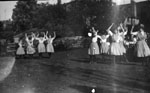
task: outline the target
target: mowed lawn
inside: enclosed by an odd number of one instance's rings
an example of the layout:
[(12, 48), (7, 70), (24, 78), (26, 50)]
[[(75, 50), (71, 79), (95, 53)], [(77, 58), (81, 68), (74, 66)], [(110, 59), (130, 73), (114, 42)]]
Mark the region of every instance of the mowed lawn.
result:
[(42, 58), (36, 57), (31, 59), (25, 58), (27, 59), (16, 59), (16, 60), (11, 70), (11, 72), (4, 80), (0, 81), (0, 93), (91, 93), (92, 88), (95, 88), (96, 92), (97, 93), (149, 93), (150, 91), (150, 67), (141, 65), (139, 62), (121, 63), (119, 62), (115, 64), (113, 64), (112, 59), (110, 56), (105, 56), (106, 62), (102, 62), (104, 57), (100, 55), (98, 56), (97, 57), (97, 63), (89, 64), (89, 57), (87, 53), (88, 53), (86, 48), (78, 48), (80, 49), (75, 49), (64, 51), (60, 51), (55, 53), (50, 57), (52, 58)]

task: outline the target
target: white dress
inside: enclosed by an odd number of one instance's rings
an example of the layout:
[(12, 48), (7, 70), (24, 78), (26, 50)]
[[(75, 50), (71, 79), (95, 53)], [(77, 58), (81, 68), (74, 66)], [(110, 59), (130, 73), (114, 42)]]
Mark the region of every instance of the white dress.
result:
[(20, 42), (18, 43), (19, 47), (16, 52), (17, 55), (24, 55), (25, 53), (23, 46), (22, 48), (22, 43)]
[(99, 37), (96, 36), (92, 38), (92, 44), (91, 42), (90, 46), (88, 50), (88, 54), (91, 55), (96, 55), (100, 54), (99, 51), (99, 47), (97, 43), (97, 38)]
[(33, 44), (33, 40), (27, 40), (28, 45), (27, 48), (27, 54), (34, 54), (35, 52), (35, 50)]
[(54, 48), (52, 43), (53, 43), (54, 38), (50, 38), (46, 41), (48, 42), (47, 47), (47, 52), (52, 53), (54, 53)]
[(101, 43), (100, 41), (101, 44), (100, 49), (100, 53), (104, 54), (102, 53), (107, 54), (108, 54), (109, 47), (110, 43), (108, 42), (107, 41), (108, 36), (106, 35), (102, 35), (101, 38)]
[(150, 49), (145, 40), (147, 37), (145, 31), (144, 34), (140, 33), (137, 34), (137, 42), (135, 48), (135, 50), (137, 57), (145, 57), (150, 56)]
[(46, 39), (44, 38), (40, 39), (39, 37), (38, 41), (39, 41), (38, 47), (38, 51), (39, 53), (43, 53), (46, 52), (44, 42)]
[(110, 51), (109, 51), (111, 55), (123, 55), (123, 50), (122, 50), (119, 42), (120, 40), (120, 35), (118, 34), (114, 34), (110, 37), (112, 37), (112, 41), (110, 45)]

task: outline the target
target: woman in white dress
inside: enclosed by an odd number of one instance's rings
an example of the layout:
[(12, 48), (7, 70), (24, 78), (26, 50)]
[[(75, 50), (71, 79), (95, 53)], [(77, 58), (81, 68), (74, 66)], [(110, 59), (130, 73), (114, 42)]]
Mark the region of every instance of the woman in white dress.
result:
[(54, 53), (53, 41), (56, 37), (56, 33), (54, 31), (54, 36), (52, 38), (51, 35), (47, 36), (48, 34), (48, 30), (46, 34), (47, 45), (46, 50), (47, 48), (47, 52), (49, 55), (50, 58), (51, 56), (51, 54)]
[(31, 36), (27, 36), (27, 34), (25, 34), (25, 39), (27, 43), (27, 53), (32, 59), (34, 52), (35, 54), (35, 49), (33, 43), (34, 39), (34, 35), (32, 34)]
[(113, 61), (115, 64), (116, 60), (116, 56), (119, 57), (122, 55), (123, 55), (123, 49), (122, 51), (119, 41), (120, 43), (120, 37), (121, 37), (119, 32), (118, 29), (118, 28), (113, 31), (115, 32), (113, 32), (109, 29), (107, 30), (108, 32), (111, 37), (112, 41), (110, 45), (110, 50), (109, 51), (110, 53), (109, 54), (113, 56), (114, 61)]
[(97, 34), (99, 32), (97, 31), (93, 28), (92, 27), (92, 32), (90, 36), (90, 33), (88, 33), (89, 37), (91, 37), (92, 41), (88, 50), (88, 54), (90, 55), (90, 63), (92, 63), (96, 61), (96, 55), (99, 55), (100, 54), (99, 49), (99, 47), (97, 43), (97, 39), (102, 37)]
[(109, 39), (109, 35), (105, 33), (106, 34), (101, 35), (101, 39), (100, 44), (101, 42), (100, 53), (103, 54), (108, 54), (109, 47), (110, 43), (108, 42), (107, 41), (108, 37)]
[(42, 54), (46, 52), (45, 46), (44, 42), (46, 41), (46, 36), (44, 32), (44, 36), (42, 36), (40, 35), (39, 37), (39, 33), (36, 37), (34, 34), (36, 41), (37, 39), (39, 43), (38, 46), (38, 52), (40, 57), (42, 57)]
[(102, 36), (101, 34), (101, 36), (100, 40), (101, 38), (100, 43), (101, 43), (100, 48), (100, 54), (102, 55), (102, 59), (105, 63), (105, 56), (109, 54), (110, 43), (106, 40), (109, 38), (109, 33), (108, 35), (106, 31)]
[[(148, 63), (148, 58), (150, 55), (150, 49), (145, 40), (146, 40), (147, 36), (146, 32), (144, 30), (144, 26), (145, 25), (141, 24), (139, 30), (140, 31), (134, 31), (136, 32), (131, 31), (132, 36), (133, 35), (136, 35), (137, 39), (137, 41), (135, 47), (135, 54), (139, 59), (140, 57), (141, 61), (143, 61), (142, 64), (146, 65), (147, 61)], [(146, 58), (146, 61), (143, 60), (145, 60)]]
[(23, 44), (21, 39), (18, 43), (19, 46), (16, 52), (16, 55), (20, 57), (19, 58), (23, 57), (25, 53), (24, 49), (22, 45)]

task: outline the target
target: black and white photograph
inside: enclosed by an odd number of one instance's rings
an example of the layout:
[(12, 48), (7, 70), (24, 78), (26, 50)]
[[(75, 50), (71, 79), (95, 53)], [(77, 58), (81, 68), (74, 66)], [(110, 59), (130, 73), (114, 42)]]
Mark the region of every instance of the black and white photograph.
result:
[(15, 0), (11, 0), (7, 1), (0, 1), (0, 93), (150, 93), (150, 0)]

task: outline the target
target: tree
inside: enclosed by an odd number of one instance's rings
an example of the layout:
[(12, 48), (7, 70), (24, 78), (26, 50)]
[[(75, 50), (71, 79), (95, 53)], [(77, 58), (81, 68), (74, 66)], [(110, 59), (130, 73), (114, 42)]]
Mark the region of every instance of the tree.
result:
[(64, 9), (63, 5), (59, 4), (57, 5), (53, 5), (46, 3), (40, 3), (42, 4), (38, 4), (37, 7), (35, 14), (35, 17), (33, 19), (33, 27), (35, 27), (41, 29), (47, 29), (48, 31), (53, 33), (53, 31), (57, 31), (58, 33), (56, 34), (64, 35), (65, 31), (64, 32), (64, 27), (67, 14), (65, 9)]
[[(69, 12), (69, 20), (70, 24), (76, 25), (81, 29), (75, 30), (81, 33), (79, 34), (82, 35), (87, 35), (87, 31), (88, 32), (90, 27), (93, 26), (101, 31), (105, 29), (107, 29), (107, 27), (111, 24), (112, 16), (109, 16), (113, 14), (112, 12), (111, 14), (112, 8), (113, 3), (112, 0), (72, 0), (71, 7), (69, 6), (70, 7)], [(76, 26), (74, 26), (76, 27), (78, 27)]]
[[(103, 29), (107, 27), (110, 25), (112, 17), (112, 16), (109, 15), (114, 13), (109, 12), (111, 11), (112, 4), (111, 0), (73, 0), (69, 3), (63, 4), (59, 3), (55, 5), (53, 5), (46, 3), (38, 4), (37, 5), (36, 0), (32, 0), (28, 1), (18, 1), (18, 2), (15, 9), (14, 10), (12, 18), (13, 18), (14, 31), (20, 32), (18, 31), (24, 31), (32, 28), (45, 29), (49, 31), (50, 32), (56, 31), (58, 35), (63, 36), (83, 35), (87, 35), (87, 32), (91, 25), (92, 26), (97, 27), (97, 29)], [(57, 0), (60, 1), (62, 0)], [(86, 33), (85, 31), (86, 29)]]
[(0, 21), (0, 32), (4, 31), (3, 30), (3, 23), (4, 22)]
[(32, 28), (33, 21), (31, 20), (33, 19), (37, 4), (37, 0), (34, 0), (24, 1), (21, 0), (17, 2), (17, 4), (13, 10), (13, 16), (12, 14), (13, 24), (13, 28), (14, 26), (13, 30), (17, 32), (24, 31), (29, 29)]

